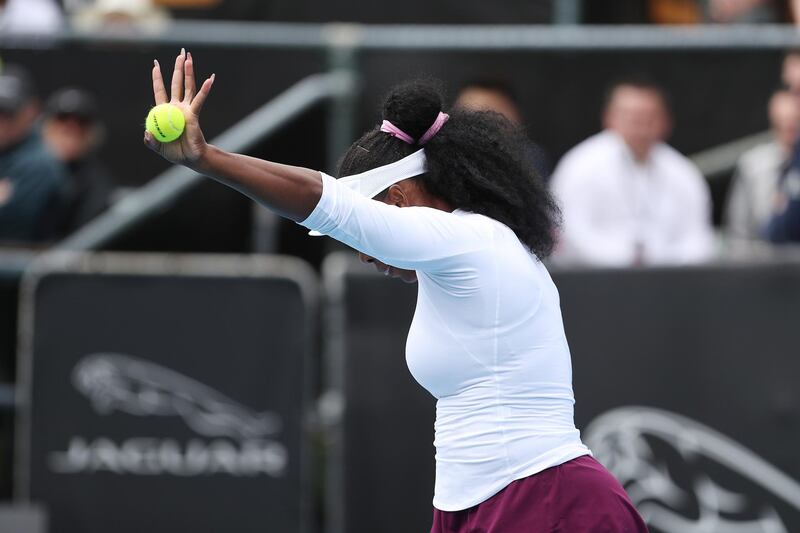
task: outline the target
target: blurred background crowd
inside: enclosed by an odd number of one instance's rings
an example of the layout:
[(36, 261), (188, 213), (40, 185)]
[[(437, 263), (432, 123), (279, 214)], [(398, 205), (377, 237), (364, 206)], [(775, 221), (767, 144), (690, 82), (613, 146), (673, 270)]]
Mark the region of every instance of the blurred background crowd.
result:
[[(800, 152), (796, 149), (800, 98), (800, 52), (787, 51), (781, 72), (775, 72), (774, 91), (769, 100), (750, 103), (767, 119), (773, 136), (765, 143), (742, 150), (736, 170), (713, 200), (704, 176), (692, 162), (668, 144), (674, 123), (673, 96), (643, 69), (607, 85), (601, 106), (595, 110), (602, 131), (586, 139), (575, 139), (567, 153), (547, 153), (540, 142), (549, 134), (524, 120), (522, 108), (533, 105), (516, 86), (512, 74), (472, 79), (452, 89), (455, 105), (494, 110), (528, 130), (532, 139), (529, 159), (543, 180), (548, 180), (562, 207), (564, 222), (554, 261), (609, 266), (697, 263), (714, 259), (727, 241), (765, 243), (776, 246), (800, 241)], [(0, 66), (0, 240), (4, 245), (40, 247), (65, 237), (106, 209), (120, 194), (118, 180), (102, 161), (104, 140), (111, 134), (103, 124), (113, 109), (99, 107), (95, 94), (79, 87), (63, 87), (44, 95), (37, 88), (35, 69), (9, 62)], [(6, 0), (0, 2), (0, 29), (6, 37), (56, 34), (68, 27), (116, 32), (138, 27), (145, 32), (161, 32), (170, 19), (207, 17), (219, 20), (293, 20), (301, 15), (299, 3), (206, 0)], [(578, 15), (584, 23), (640, 23), (671, 24), (795, 22), (798, 2), (771, 0), (651, 0), (647, 1), (584, 2)], [(549, 2), (527, 2), (525, 7), (498, 8), (486, 21), (473, 11), (471, 20), (463, 21), (453, 10), (447, 22), (506, 22), (514, 16), (524, 16), (523, 22), (542, 22), (553, 18), (555, 7)], [(303, 20), (321, 18), (385, 23), (386, 10), (348, 13), (347, 7), (337, 14), (306, 10)], [(435, 9), (425, 22), (437, 22)]]
[[(742, 153), (725, 197), (721, 227), (713, 228), (711, 197), (704, 177), (693, 163), (668, 144), (673, 119), (668, 96), (661, 86), (644, 77), (617, 80), (607, 90), (602, 109), (597, 110), (603, 130), (569, 149), (554, 166), (545, 150), (532, 139), (528, 157), (542, 179), (550, 182), (562, 208), (564, 222), (555, 259), (559, 261), (608, 266), (697, 263), (714, 258), (719, 238), (764, 242), (776, 245), (800, 242), (800, 151), (796, 148), (800, 117), (800, 52), (791, 51), (785, 56), (781, 80), (768, 102), (758, 102), (769, 122), (773, 138)], [(20, 65), (4, 64), (0, 73), (0, 238), (4, 245), (29, 245), (37, 247), (66, 236), (105, 210), (114, 198), (116, 179), (97, 157), (107, 133), (94, 95), (78, 87), (64, 87), (45, 97), (38, 93), (32, 74)], [(470, 81), (458, 91), (453, 105), (497, 112), (524, 128), (517, 94), (507, 80), (487, 79)]]

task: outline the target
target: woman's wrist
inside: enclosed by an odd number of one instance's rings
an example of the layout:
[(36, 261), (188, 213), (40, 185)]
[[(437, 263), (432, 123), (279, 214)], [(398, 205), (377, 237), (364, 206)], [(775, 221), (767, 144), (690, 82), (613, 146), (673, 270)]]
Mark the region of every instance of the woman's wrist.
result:
[(198, 158), (192, 161), (187, 162), (185, 166), (199, 173), (208, 175), (211, 171), (213, 167), (213, 160), (217, 153), (221, 150), (213, 145), (205, 143)]

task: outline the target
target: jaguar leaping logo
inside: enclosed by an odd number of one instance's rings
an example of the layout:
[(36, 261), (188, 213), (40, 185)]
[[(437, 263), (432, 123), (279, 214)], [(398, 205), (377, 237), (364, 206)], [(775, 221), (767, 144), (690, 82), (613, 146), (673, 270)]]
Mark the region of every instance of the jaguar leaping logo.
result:
[[(653, 530), (670, 533), (785, 533), (789, 530), (776, 509), (768, 500), (792, 510), (800, 511), (800, 484), (746, 448), (722, 434), (686, 417), (658, 409), (642, 407), (626, 407), (610, 411), (594, 419), (585, 432), (585, 441), (599, 461), (606, 465), (625, 487), (634, 503)], [(743, 495), (744, 487), (754, 483), (759, 487)]]
[(225, 436), (241, 440), (266, 437), (278, 433), (281, 428), (281, 421), (275, 413), (258, 413), (203, 384), (167, 368), (130, 356), (111, 353), (97, 353), (83, 357), (73, 369), (72, 380), (77, 389), (89, 398), (95, 410), (102, 415), (116, 411), (141, 416), (180, 416), (190, 428), (199, 434), (211, 437)]

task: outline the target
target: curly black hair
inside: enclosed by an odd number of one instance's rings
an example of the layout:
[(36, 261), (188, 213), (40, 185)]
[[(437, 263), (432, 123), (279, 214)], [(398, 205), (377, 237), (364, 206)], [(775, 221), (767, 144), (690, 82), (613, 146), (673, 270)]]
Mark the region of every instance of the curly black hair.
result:
[[(513, 230), (520, 240), (540, 259), (547, 257), (553, 249), (556, 228), (559, 220), (559, 210), (545, 183), (537, 174), (527, 157), (529, 141), (521, 130), (501, 115), (494, 112), (453, 109), (449, 120), (425, 146), (428, 172), (417, 177), (428, 192), (457, 208), (487, 216), (503, 223)], [(428, 80), (416, 80), (399, 85), (388, 93), (383, 106), (383, 117), (417, 140), (426, 132), (442, 109), (443, 98), (439, 83)], [(377, 125), (355, 142), (343, 157), (339, 165), (338, 177), (352, 175), (396, 161), (420, 149), (382, 131)]]

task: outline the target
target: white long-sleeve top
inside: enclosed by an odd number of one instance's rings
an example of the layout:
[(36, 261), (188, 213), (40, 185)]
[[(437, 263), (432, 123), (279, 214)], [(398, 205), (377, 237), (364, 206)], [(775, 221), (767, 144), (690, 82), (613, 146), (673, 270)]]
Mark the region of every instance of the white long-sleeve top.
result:
[(446, 511), (462, 510), (483, 502), (513, 481), (589, 453), (574, 425), (571, 359), (561, 318), (558, 292), (543, 264), (526, 248), (506, 225), (485, 216), (459, 210), (450, 213), (426, 207), (399, 208), (360, 196), (323, 173), (323, 192), (319, 203), (302, 225), (328, 235), (393, 267), (416, 270), (418, 281), (418, 299), (406, 346), (406, 360), (413, 377), (437, 399), (435, 430), (436, 468), (434, 507)]
[(684, 156), (665, 143), (654, 145), (646, 163), (637, 162), (621, 137), (608, 129), (589, 138), (568, 152), (559, 163), (550, 184), (563, 212), (563, 228), (556, 257), (566, 261), (605, 266), (627, 266), (638, 262), (655, 265), (696, 263), (709, 259), (713, 252), (710, 193), (704, 179), (697, 168)]

